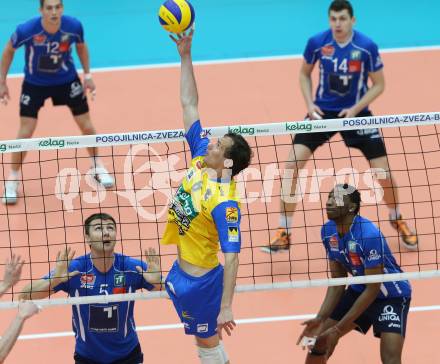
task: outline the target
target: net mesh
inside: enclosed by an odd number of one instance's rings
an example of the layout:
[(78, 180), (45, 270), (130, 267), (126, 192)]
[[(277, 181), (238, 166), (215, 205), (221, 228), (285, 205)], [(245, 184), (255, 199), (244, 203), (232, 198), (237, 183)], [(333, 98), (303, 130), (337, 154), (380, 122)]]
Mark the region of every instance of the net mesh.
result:
[[(361, 190), (363, 202), (361, 213), (380, 227), (401, 267), (407, 272), (425, 272), (409, 276), (415, 278), (436, 276), (439, 264), (438, 231), (440, 204), (440, 141), (438, 133), (440, 113), (429, 113), (366, 118), (251, 125), (205, 129), (206, 134), (212, 137), (221, 136), (230, 130), (246, 136), (254, 151), (252, 165), (237, 178), (242, 204), (242, 249), (237, 283), (239, 290), (263, 289), (318, 285), (341, 284), (348, 281), (330, 281), (327, 259), (320, 237), (320, 230), (326, 219), (324, 208), (327, 195), (336, 182), (349, 182)], [(53, 269), (57, 252), (68, 246), (76, 250), (76, 256), (87, 254), (90, 249), (84, 240), (83, 221), (92, 213), (105, 212), (114, 216), (118, 223), (118, 243), (115, 251), (144, 260), (144, 249), (155, 247), (161, 258), (161, 271), (165, 276), (176, 257), (176, 247), (159, 245), (165, 225), (168, 202), (184, 176), (190, 160), (189, 150), (181, 130), (9, 141), (0, 144), (2, 186), (7, 179), (10, 169), (10, 152), (29, 151), (22, 168), (17, 205), (0, 205), (0, 259), (2, 263), (12, 254), (20, 254), (26, 261), (21, 282), (5, 298), (4, 307), (17, 299), (15, 294), (26, 284), (43, 276)], [(387, 208), (382, 200), (379, 185), (367, 161), (358, 150), (347, 148), (338, 134), (315, 152), (304, 168), (298, 172), (297, 207), (293, 220), (291, 250), (281, 254), (265, 254), (260, 248), (268, 244), (279, 223), (280, 182), (283, 168), (291, 149), (294, 133), (371, 128), (381, 128), (400, 199), (400, 209), (408, 224), (418, 231), (419, 251), (406, 251), (399, 243), (398, 233), (390, 226)], [(100, 159), (115, 178), (115, 187), (106, 190), (94, 178), (86, 147), (99, 146)], [(89, 302), (97, 302), (113, 298), (88, 297)], [(46, 304), (53, 302), (72, 303), (72, 299), (57, 301), (51, 296)], [(351, 280), (365, 280), (372, 278), (358, 277)], [(160, 292), (149, 297), (164, 296)]]

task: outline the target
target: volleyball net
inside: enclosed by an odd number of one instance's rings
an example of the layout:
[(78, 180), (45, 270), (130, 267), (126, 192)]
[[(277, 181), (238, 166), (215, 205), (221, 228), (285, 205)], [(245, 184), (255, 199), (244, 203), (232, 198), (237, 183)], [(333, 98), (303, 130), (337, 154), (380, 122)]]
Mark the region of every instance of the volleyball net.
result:
[[(203, 133), (212, 139), (230, 132), (240, 133), (249, 141), (254, 153), (251, 166), (236, 177), (242, 204), (242, 246), (237, 283), (237, 292), (378, 282), (406, 279), (434, 278), (439, 276), (439, 236), (437, 227), (440, 221), (440, 141), (439, 134), (440, 112), (343, 119), (290, 122), (205, 128)], [(144, 250), (153, 246), (160, 256), (161, 273), (165, 277), (176, 257), (176, 247), (159, 245), (165, 225), (169, 201), (185, 176), (191, 157), (182, 129), (72, 137), (57, 137), (0, 142), (1, 184), (3, 188), (10, 172), (11, 153), (28, 152), (22, 168), (17, 205), (0, 205), (0, 265), (13, 254), (20, 255), (26, 261), (20, 283), (4, 296), (0, 308), (16, 307), (18, 294), (24, 285), (40, 279), (54, 269), (58, 251), (71, 247), (78, 257), (89, 253), (89, 245), (85, 242), (83, 221), (93, 213), (104, 212), (113, 216), (117, 222), (118, 238), (115, 251), (145, 261)], [(347, 148), (338, 134), (316, 151), (304, 168), (297, 172), (298, 182), (295, 200), (298, 204), (293, 219), (291, 249), (283, 253), (267, 254), (260, 249), (268, 244), (279, 223), (281, 177), (295, 134), (352, 130), (368, 133), (371, 128), (380, 128), (385, 141), (389, 164), (396, 182), (400, 201), (400, 210), (408, 224), (417, 231), (419, 246), (417, 251), (408, 251), (400, 245), (398, 233), (391, 227), (379, 180), (381, 172), (371, 169), (368, 162), (358, 150)], [(374, 222), (381, 230), (404, 273), (400, 274), (331, 279), (325, 250), (321, 241), (320, 230), (326, 219), (324, 208), (327, 196), (337, 182), (355, 185), (362, 194), (361, 214)], [(43, 305), (97, 303), (163, 297), (167, 294), (163, 291), (65, 298), (59, 293), (39, 302)], [(98, 147), (100, 159), (115, 179), (115, 187), (106, 189), (96, 181), (87, 151), (88, 147)]]

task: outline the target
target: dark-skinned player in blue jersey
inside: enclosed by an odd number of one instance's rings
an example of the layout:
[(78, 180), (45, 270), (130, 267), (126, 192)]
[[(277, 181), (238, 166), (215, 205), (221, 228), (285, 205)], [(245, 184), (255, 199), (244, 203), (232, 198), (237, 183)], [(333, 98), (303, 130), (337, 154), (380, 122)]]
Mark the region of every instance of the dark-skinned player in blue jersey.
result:
[[(326, 296), (316, 317), (302, 324), (306, 326), (298, 341), (299, 344), (304, 338), (316, 338), (316, 344), (306, 345), (310, 350), (306, 359), (306, 364), (318, 364), (327, 363), (327, 359), (332, 353), (340, 338), (354, 329), (365, 334), (372, 325), (374, 335), (381, 339), (380, 352), (382, 364), (400, 364), (411, 297), (411, 286), (407, 280), (380, 283), (358, 284), (328, 287)], [(337, 186), (330, 192), (326, 205), (326, 210), (329, 221), (323, 225), (321, 232), (322, 241), (326, 250), (332, 278), (347, 277), (348, 273), (355, 276), (401, 273), (402, 271), (391, 252), (386, 240), (378, 228), (369, 220), (359, 215), (361, 199), (360, 194), (354, 187), (345, 184)]]

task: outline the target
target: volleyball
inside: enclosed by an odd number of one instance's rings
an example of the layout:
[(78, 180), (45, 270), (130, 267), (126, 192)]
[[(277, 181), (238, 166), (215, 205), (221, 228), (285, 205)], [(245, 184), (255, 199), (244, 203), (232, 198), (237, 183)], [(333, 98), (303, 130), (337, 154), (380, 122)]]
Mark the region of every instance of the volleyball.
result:
[(159, 20), (164, 29), (169, 32), (176, 33), (181, 33), (187, 30), (193, 23), (195, 18), (195, 14), (193, 6), (187, 1), (183, 0), (166, 0), (161, 6), (159, 10)]

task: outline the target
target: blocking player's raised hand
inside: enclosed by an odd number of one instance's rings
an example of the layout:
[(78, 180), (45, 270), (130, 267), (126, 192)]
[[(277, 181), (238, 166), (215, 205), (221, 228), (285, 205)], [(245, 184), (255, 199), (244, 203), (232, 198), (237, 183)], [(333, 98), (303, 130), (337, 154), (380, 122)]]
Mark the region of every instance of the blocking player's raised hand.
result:
[(4, 277), (2, 282), (6, 289), (8, 289), (14, 285), (19, 281), (22, 269), (24, 262), (21, 258), (20, 256), (16, 256), (14, 253), (11, 258), (7, 260), (5, 268)]
[(150, 247), (151, 248), (146, 249), (144, 253), (146, 258), (147, 268), (146, 272), (142, 267), (138, 266), (136, 268), (139, 273), (142, 274), (144, 279), (149, 283), (155, 286), (156, 289), (159, 289), (161, 284), (160, 258), (155, 249)]
[(69, 247), (66, 249), (58, 252), (56, 260), (56, 265), (54, 273), (52, 278), (58, 283), (63, 283), (67, 281), (73, 277), (79, 274), (81, 272), (77, 271), (69, 272), (68, 270), (70, 263), (74, 257), (75, 251)]
[(31, 301), (26, 301), (22, 300), (19, 304), (18, 309), (18, 313), (19, 317), (25, 320), (36, 314), (40, 311), (40, 307)]

